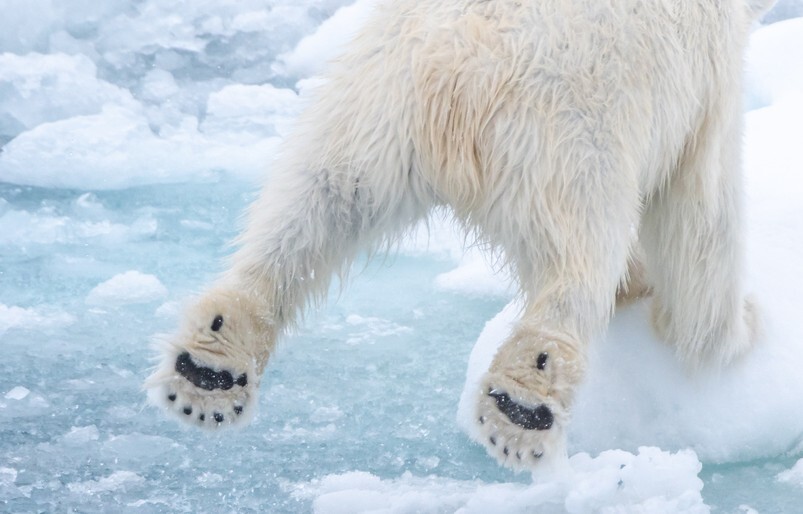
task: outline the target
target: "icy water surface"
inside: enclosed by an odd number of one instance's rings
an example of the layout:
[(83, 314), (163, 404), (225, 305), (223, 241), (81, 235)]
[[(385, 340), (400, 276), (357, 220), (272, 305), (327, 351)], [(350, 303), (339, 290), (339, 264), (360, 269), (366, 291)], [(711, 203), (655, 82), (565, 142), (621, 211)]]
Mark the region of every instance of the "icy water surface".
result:
[[(459, 431), (454, 419), (470, 351), (483, 325), (507, 303), (505, 298), (465, 296), (436, 289), (433, 278), (453, 267), (453, 262), (430, 255), (399, 254), (366, 266), (340, 296), (309, 318), (302, 331), (286, 339), (268, 368), (256, 420), (246, 429), (211, 436), (179, 426), (145, 403), (140, 386), (150, 364), (150, 340), (174, 328), (182, 299), (213, 278), (254, 187), (224, 179), (210, 184), (147, 187), (92, 193), (2, 185), (0, 193), (0, 268), (2, 275), (0, 302), (0, 338), (6, 358), (0, 364), (0, 512), (309, 512), (316, 493), (304, 492), (329, 475), (361, 470), (383, 479), (453, 480), (455, 491), (496, 483), (530, 483), (529, 475), (515, 475), (501, 468)], [(779, 482), (775, 476), (793, 466), (795, 457), (740, 464), (703, 465), (703, 500), (716, 512), (737, 512), (742, 504), (764, 512), (796, 512), (803, 504), (800, 486)], [(403, 512), (450, 512), (442, 505), (413, 505)], [(108, 286), (110, 277), (127, 274), (136, 287)]]
[[(433, 277), (451, 266), (433, 259), (396, 256), (363, 270), (339, 300), (311, 317), (305, 328), (285, 341), (267, 371), (258, 418), (246, 429), (212, 437), (180, 427), (145, 404), (140, 386), (150, 362), (149, 342), (155, 334), (173, 330), (180, 301), (214, 277), (227, 240), (234, 234), (240, 209), (251, 195), (247, 186), (222, 181), (214, 184), (141, 188), (88, 195), (70, 191), (2, 186), (0, 253), (2, 276), (2, 343), (7, 357), (0, 365), (0, 394), (22, 387), (29, 391), (22, 399), (0, 398), (0, 506), (12, 512), (43, 511), (242, 511), (308, 510), (310, 506), (292, 500), (290, 484), (356, 468), (392, 478), (406, 471), (462, 478), (511, 479), (456, 429), (454, 414), (472, 344), (485, 322), (505, 301), (463, 298), (433, 290)], [(94, 286), (130, 269), (157, 277), (166, 290), (137, 302), (110, 294), (97, 303), (90, 300)], [(15, 317), (8, 306), (25, 309)]]

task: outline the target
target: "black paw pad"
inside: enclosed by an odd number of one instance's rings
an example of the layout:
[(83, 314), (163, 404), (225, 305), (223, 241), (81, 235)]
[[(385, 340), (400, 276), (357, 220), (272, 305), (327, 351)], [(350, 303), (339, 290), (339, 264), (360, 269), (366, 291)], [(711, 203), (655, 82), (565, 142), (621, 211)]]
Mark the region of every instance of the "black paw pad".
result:
[(224, 417), (223, 414), (219, 413), (214, 413), (213, 417), (216, 422), (220, 423), (224, 421)]
[(242, 406), (237, 405), (233, 407), (233, 410), (236, 415), (241, 415), (243, 411), (243, 406)]
[(186, 406), (185, 408), (184, 406), (183, 413), (186, 415), (191, 415), (193, 410), (191, 406)]
[(171, 393), (173, 394), (169, 394), (168, 397), (167, 397), (170, 402), (174, 402), (176, 400), (177, 396), (175, 393)]
[(496, 400), (497, 408), (507, 416), (511, 422), (528, 430), (547, 430), (553, 425), (554, 417), (550, 409), (545, 405), (540, 405), (534, 408), (528, 408), (520, 405), (511, 400), (507, 393), (495, 391), (487, 393)]
[[(230, 372), (225, 370), (219, 372), (207, 367), (202, 367), (195, 364), (188, 352), (184, 352), (177, 357), (175, 366), (175, 370), (196, 386), (202, 389), (210, 391), (217, 389), (227, 390), (233, 388), (235, 381)], [(242, 374), (237, 379), (236, 384), (244, 387), (247, 383), (247, 374)]]
[(201, 422), (205, 421), (205, 414), (203, 413), (201, 413), (198, 418)]

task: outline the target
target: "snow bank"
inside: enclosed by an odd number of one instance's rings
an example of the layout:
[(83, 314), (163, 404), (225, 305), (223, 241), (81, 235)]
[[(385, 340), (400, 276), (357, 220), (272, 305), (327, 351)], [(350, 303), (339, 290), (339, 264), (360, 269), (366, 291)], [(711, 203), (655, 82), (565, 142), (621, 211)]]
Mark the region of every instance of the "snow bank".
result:
[(604, 452), (595, 459), (584, 453), (575, 455), (569, 460), (568, 467), (558, 474), (530, 485), (485, 483), (481, 481), (459, 481), (434, 476), (416, 477), (408, 472), (394, 480), (384, 480), (370, 473), (356, 472), (328, 476), (320, 480), (295, 486), (294, 496), (298, 498), (314, 498), (314, 511), (329, 514), (363, 512), (388, 513), (441, 512), (458, 512), (463, 514), (495, 512), (517, 513), (541, 511), (561, 511), (571, 513), (612, 512), (687, 513), (705, 513), (709, 511), (700, 494), (703, 484), (697, 476), (702, 466), (692, 451), (684, 451), (673, 454), (645, 446), (633, 454), (617, 450)]
[(783, 99), (791, 94), (803, 92), (803, 18), (794, 18), (760, 28), (752, 34), (746, 57), (746, 99), (748, 107), (752, 109), (766, 106)]

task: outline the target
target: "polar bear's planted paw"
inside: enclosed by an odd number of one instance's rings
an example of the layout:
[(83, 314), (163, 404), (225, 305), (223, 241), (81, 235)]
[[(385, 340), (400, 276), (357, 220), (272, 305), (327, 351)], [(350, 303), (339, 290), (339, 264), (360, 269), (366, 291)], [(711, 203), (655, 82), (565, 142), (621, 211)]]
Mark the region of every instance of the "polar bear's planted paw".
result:
[(531, 337), (519, 335), (501, 347), (489, 371), (483, 378), (477, 399), (476, 420), (477, 434), (489, 453), (503, 465), (515, 469), (531, 469), (539, 466), (543, 461), (557, 459), (565, 455), (565, 430), (569, 420), (569, 408), (575, 388), (582, 374), (583, 364), (576, 361), (576, 351), (556, 339), (540, 336)]
[(531, 393), (525, 397), (511, 392), (515, 387), (507, 388), (501, 385), (508, 381), (490, 372), (483, 382), (483, 389), (478, 399), (477, 422), (481, 439), (489, 454), (496, 458), (501, 464), (514, 469), (530, 469), (536, 467), (546, 457), (550, 459), (558, 456), (563, 450), (564, 417), (562, 411), (547, 399)]

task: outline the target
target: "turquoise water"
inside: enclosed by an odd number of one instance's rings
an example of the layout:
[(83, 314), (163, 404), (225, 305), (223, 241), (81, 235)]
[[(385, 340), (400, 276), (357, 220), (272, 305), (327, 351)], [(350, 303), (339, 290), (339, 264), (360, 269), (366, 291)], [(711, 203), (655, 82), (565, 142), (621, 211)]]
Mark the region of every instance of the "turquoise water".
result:
[[(311, 498), (296, 493), (300, 485), (334, 474), (358, 470), (391, 480), (406, 473), (488, 483), (529, 482), (528, 475), (516, 475), (500, 467), (456, 428), (455, 415), (469, 354), (482, 326), (506, 304), (505, 298), (468, 297), (434, 288), (434, 277), (454, 267), (454, 262), (430, 256), (395, 255), (368, 265), (341, 294), (309, 317), (303, 328), (282, 343), (263, 380), (259, 414), (251, 426), (241, 430), (212, 436), (179, 426), (146, 404), (141, 385), (151, 363), (151, 340), (175, 327), (180, 302), (215, 276), (229, 239), (235, 234), (241, 209), (254, 195), (247, 184), (223, 180), (208, 184), (157, 186), (91, 193), (0, 185), (0, 343), (6, 356), (0, 365), (0, 512), (310, 512)], [(703, 462), (703, 497), (714, 512), (738, 512), (742, 504), (762, 512), (799, 512), (803, 507), (803, 489), (774, 478), (802, 456), (798, 452), (763, 461), (714, 465)], [(90, 290), (111, 277), (131, 269), (156, 276), (168, 292), (141, 303), (86, 303)], [(20, 386), (29, 392), (19, 399), (7, 395)]]

